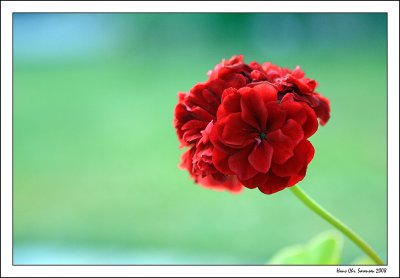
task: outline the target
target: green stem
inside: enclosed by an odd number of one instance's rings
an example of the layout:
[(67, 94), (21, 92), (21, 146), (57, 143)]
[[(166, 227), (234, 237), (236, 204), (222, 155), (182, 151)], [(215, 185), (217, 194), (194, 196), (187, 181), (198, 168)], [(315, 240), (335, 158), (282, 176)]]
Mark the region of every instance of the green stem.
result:
[(343, 223), (328, 212), (312, 199), (298, 186), (292, 186), (291, 189), (294, 194), (308, 207), (313, 211), (335, 227), (339, 230), (351, 240), (360, 248), (374, 261), (379, 265), (384, 265), (383, 261), (371, 247), (358, 235)]

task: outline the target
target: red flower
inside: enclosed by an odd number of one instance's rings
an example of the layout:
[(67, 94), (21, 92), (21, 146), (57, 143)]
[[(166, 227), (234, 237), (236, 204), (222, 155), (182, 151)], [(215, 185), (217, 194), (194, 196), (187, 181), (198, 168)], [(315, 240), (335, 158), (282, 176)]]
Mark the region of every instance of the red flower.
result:
[(211, 138), (214, 148), (212, 156), (214, 165), (220, 172), (229, 175), (235, 175), (243, 185), (249, 188), (258, 187), (263, 193), (271, 194), (293, 185), (304, 178), (308, 164), (314, 155), (314, 150), (311, 144), (307, 139), (317, 130), (318, 125), (315, 113), (306, 103), (294, 101), (293, 97), (289, 94), (278, 101), (278, 91), (274, 86), (263, 84), (252, 88), (245, 87), (238, 90), (233, 88), (224, 91), (222, 103), (217, 112), (217, 122), (212, 130)]
[(178, 103), (175, 108), (174, 125), (182, 147), (190, 147), (182, 156), (181, 167), (187, 170), (196, 183), (215, 189), (225, 189), (235, 192), (242, 190), (242, 184), (249, 188), (257, 187), (267, 195), (291, 186), (304, 178), (308, 164), (313, 156), (314, 150), (310, 142), (306, 140), (318, 129), (317, 117), (323, 126), (329, 118), (329, 101), (314, 91), (317, 84), (315, 80), (306, 78), (299, 66), (292, 71), (269, 63), (260, 64), (255, 61), (245, 65), (242, 54), (223, 61), (208, 73), (209, 78), (206, 82), (197, 84), (187, 93), (178, 93)]

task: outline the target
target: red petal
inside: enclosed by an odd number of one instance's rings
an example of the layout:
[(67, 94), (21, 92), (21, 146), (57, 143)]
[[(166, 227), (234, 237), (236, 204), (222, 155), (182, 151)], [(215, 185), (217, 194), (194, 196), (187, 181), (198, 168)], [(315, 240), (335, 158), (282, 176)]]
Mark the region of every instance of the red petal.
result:
[(272, 171), (277, 175), (283, 177), (298, 175), (303, 167), (308, 165), (312, 159), (314, 155), (314, 149), (311, 143), (307, 140), (303, 140), (295, 148), (293, 157), (285, 163), (281, 165), (275, 164), (271, 166)]
[[(287, 100), (289, 101), (282, 101), (281, 106), (286, 112), (287, 118), (295, 120), (298, 124), (302, 125), (306, 122), (307, 118), (306, 110), (305, 110), (303, 105), (300, 103), (296, 102), (292, 100)], [(283, 98), (287, 99), (289, 98), (285, 98), (288, 94)]]
[(219, 174), (212, 175), (208, 175), (203, 178), (204, 177), (198, 177), (197, 180), (198, 183), (207, 188), (219, 191), (225, 190), (229, 190), (232, 193), (240, 193), (243, 187), (235, 176), (227, 176)]
[(299, 90), (302, 94), (312, 94), (312, 92), (307, 84), (303, 78), (299, 79), (292, 75), (288, 75), (286, 79), (287, 81), (288, 82), (293, 83)]
[(255, 92), (261, 96), (263, 100), (265, 105), (270, 102), (276, 102), (277, 98), (277, 91), (272, 85), (266, 84), (259, 84), (261, 85), (254, 86), (253, 89)]
[(251, 178), (247, 180), (242, 180), (240, 181), (244, 186), (248, 188), (253, 189), (257, 187), (262, 184), (266, 183), (268, 176), (267, 174), (259, 173), (258, 174)]
[(304, 134), (302, 128), (298, 123), (291, 119), (290, 118), (282, 129), (282, 131), (284, 134), (289, 136), (293, 141), (296, 146), (300, 141), (304, 139)]
[(197, 120), (191, 120), (189, 121), (183, 125), (181, 129), (184, 130), (194, 129), (198, 129), (202, 130), (207, 126), (208, 122), (201, 121)]
[[(223, 78), (227, 84), (228, 87), (239, 88), (240, 88), (246, 85), (247, 81), (247, 79), (241, 74), (234, 73), (232, 74), (227, 74), (227, 76)], [(226, 73), (221, 70), (221, 73), (224, 74)], [(226, 68), (222, 69), (225, 70), (225, 69)]]
[(249, 146), (245, 148), (232, 155), (228, 158), (228, 163), (230, 170), (231, 170), (237, 175), (240, 180), (246, 180), (251, 178), (257, 174), (257, 171), (252, 167), (248, 161), (248, 157), (252, 149), (252, 146)]
[(234, 113), (239, 112), (241, 111), (240, 104), (240, 94), (236, 91), (238, 90), (233, 88), (229, 88), (223, 91), (222, 102), (218, 109), (217, 114), (217, 118), (218, 120), (223, 118), (230, 114)]
[(294, 143), (292, 139), (288, 136), (283, 133), (280, 129), (277, 130), (267, 134), (267, 141), (270, 143), (274, 150), (273, 152), (273, 156), (272, 160), (274, 163), (281, 164), (286, 162), (289, 158), (293, 156)]
[(217, 110), (220, 103), (220, 98), (218, 97), (212, 92), (207, 88), (207, 84), (205, 83), (200, 83), (196, 85), (190, 90), (189, 95), (187, 98), (187, 102), (190, 107), (194, 107), (197, 106), (202, 108), (208, 112), (213, 115), (215, 115)]
[(286, 188), (288, 185), (289, 178), (276, 176), (272, 173), (268, 173), (268, 177), (265, 183), (259, 185), (258, 187), (260, 191), (266, 194), (272, 194), (282, 190)]
[(184, 101), (187, 95), (185, 92), (178, 92), (178, 103), (180, 103)]
[(241, 109), (241, 116), (243, 120), (252, 126), (256, 129), (260, 131), (265, 129), (266, 125), (267, 115), (267, 111), (263, 102), (263, 93), (265, 92), (260, 89), (256, 90), (252, 90), (247, 88), (239, 90), (242, 96), (240, 101)]
[(268, 116), (267, 127), (270, 132), (280, 128), (283, 126), (286, 120), (286, 114), (285, 110), (281, 109), (280, 105), (275, 102), (271, 102), (267, 104), (267, 105)]
[(298, 64), (292, 72), (292, 75), (296, 77), (297, 78), (302, 78), (304, 77), (304, 73), (301, 69), (299, 65)]
[(253, 168), (262, 173), (267, 173), (270, 167), (273, 153), (273, 148), (266, 142), (264, 141), (256, 145), (250, 154), (248, 158), (249, 163), (253, 166)]
[(224, 174), (231, 175), (235, 174), (229, 169), (228, 162), (229, 155), (222, 151), (216, 148), (213, 149), (212, 160), (214, 165), (216, 169)]
[(315, 112), (305, 103), (296, 102), (291, 100), (286, 101), (281, 103), (282, 108), (286, 110), (287, 119), (292, 119), (302, 126), (305, 138), (307, 138), (314, 134), (318, 128), (318, 124)]
[(328, 99), (324, 97), (319, 94), (317, 94), (317, 98), (319, 99), (320, 103), (320, 105), (314, 108), (317, 115), (320, 119), (320, 123), (322, 126), (326, 124), (330, 117), (330, 103)]
[(202, 108), (200, 107), (193, 107), (191, 111), (193, 117), (197, 119), (202, 121), (209, 122), (212, 120), (213, 120), (214, 116)]
[(200, 130), (194, 129), (193, 130), (189, 130), (183, 133), (183, 141), (190, 144), (191, 143), (196, 143), (193, 141), (195, 141), (201, 138), (202, 136), (200, 132)]
[(216, 95), (220, 99), (224, 90), (228, 87), (228, 86), (224, 80), (220, 79), (216, 79), (216, 80), (211, 81), (207, 83), (207, 85), (208, 89)]
[(244, 146), (254, 141), (254, 134), (253, 136), (254, 131), (251, 127), (244, 122), (242, 120), (240, 113), (235, 113), (226, 117), (226, 122), (225, 122), (223, 131), (221, 135), (221, 139), (223, 143), (233, 147), (238, 146)]
[(232, 153), (237, 151), (236, 149), (225, 145), (221, 138), (224, 127), (227, 117), (216, 123), (213, 127), (211, 131), (210, 138), (210, 140), (214, 147), (217, 148), (226, 153)]
[(307, 116), (306, 120), (302, 126), (303, 128), (304, 134), (304, 138), (308, 138), (316, 132), (318, 128), (318, 125), (317, 116), (313, 109), (311, 109), (308, 105), (304, 103), (303, 105), (306, 111)]
[(288, 182), (288, 186), (292, 186), (296, 184), (302, 180), (303, 180), (306, 174), (307, 166), (304, 166), (299, 172), (298, 174), (291, 176)]

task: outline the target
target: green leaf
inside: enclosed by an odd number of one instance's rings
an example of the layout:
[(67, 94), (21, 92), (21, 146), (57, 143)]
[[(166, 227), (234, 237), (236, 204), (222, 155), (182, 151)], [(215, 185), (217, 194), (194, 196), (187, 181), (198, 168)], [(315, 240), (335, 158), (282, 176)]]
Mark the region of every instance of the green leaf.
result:
[(332, 232), (326, 232), (319, 235), (310, 241), (307, 245), (303, 246), (298, 245), (285, 248), (279, 251), (267, 264), (290, 265), (336, 265), (340, 263), (340, 260), (342, 248), (342, 237)]

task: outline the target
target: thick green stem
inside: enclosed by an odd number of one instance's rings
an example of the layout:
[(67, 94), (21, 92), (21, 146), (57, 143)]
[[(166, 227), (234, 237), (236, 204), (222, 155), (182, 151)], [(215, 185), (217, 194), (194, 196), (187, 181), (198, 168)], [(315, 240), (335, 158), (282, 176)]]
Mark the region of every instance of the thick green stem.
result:
[(291, 189), (294, 194), (308, 207), (313, 211), (335, 227), (348, 237), (351, 240), (360, 248), (374, 261), (379, 265), (384, 265), (383, 261), (371, 247), (358, 235), (354, 232), (348, 227), (328, 212), (312, 199), (298, 186), (292, 186)]

